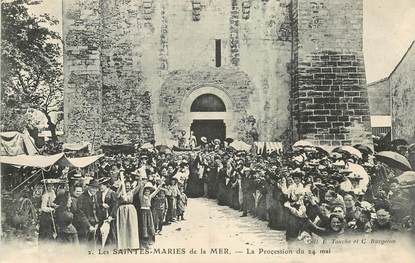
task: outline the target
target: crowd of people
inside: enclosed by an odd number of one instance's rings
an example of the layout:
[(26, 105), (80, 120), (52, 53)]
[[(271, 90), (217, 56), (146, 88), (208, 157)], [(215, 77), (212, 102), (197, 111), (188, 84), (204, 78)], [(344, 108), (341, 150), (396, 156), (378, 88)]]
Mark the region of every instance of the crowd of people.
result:
[(123, 162), (117, 156), (107, 157), (102, 161), (108, 161), (99, 165), (95, 178), (84, 176), (80, 173), (68, 174), (69, 184), (59, 179), (47, 179), (43, 180), (47, 190), (42, 196), (39, 221), (39, 240), (56, 240), (66, 243), (81, 243), (116, 247), (121, 249), (126, 248), (149, 248), (154, 244), (156, 235), (162, 233), (163, 226), (183, 219), (187, 204), (187, 197), (184, 191), (183, 179), (178, 177), (179, 171), (173, 176), (169, 167), (164, 166), (159, 170), (149, 164), (147, 155), (139, 155), (139, 163), (134, 163), (131, 158), (122, 155)]
[(302, 239), (306, 242), (334, 235), (380, 232), (387, 233), (398, 231), (414, 233), (413, 221), (415, 217), (414, 185), (402, 185), (395, 179), (401, 172), (377, 161), (368, 148), (363, 146), (362, 155), (355, 155), (346, 151), (330, 154), (320, 147), (294, 147), (287, 151), (262, 156), (245, 152), (219, 148), (213, 143), (191, 158), (188, 194), (192, 197), (204, 196), (217, 199), (218, 205), (225, 205), (241, 211), (243, 217), (249, 214), (261, 220), (267, 220), (271, 228), (286, 231), (286, 237), (289, 241)]
[(302, 146), (260, 155), (250, 151), (239, 151), (219, 140), (208, 142), (204, 138), (196, 150), (171, 151), (167, 149), (148, 148), (129, 153), (108, 153), (96, 163), (89, 174), (72, 171), (62, 171), (67, 180), (49, 179), (42, 180), (46, 190), (41, 199), (39, 222), (39, 240), (57, 240), (67, 243), (82, 243), (125, 248), (149, 248), (153, 246), (157, 235), (161, 235), (164, 226), (186, 219), (187, 197), (216, 199), (219, 206), (227, 206), (240, 211), (242, 217), (251, 216), (267, 221), (271, 229), (284, 230), (288, 241), (311, 243), (314, 239), (345, 234), (365, 234), (374, 232), (391, 233), (397, 231), (415, 234), (413, 223), (415, 216), (414, 185), (402, 185), (395, 178), (400, 172), (376, 160), (372, 152), (361, 150), (362, 156), (346, 152), (327, 153), (322, 147)]

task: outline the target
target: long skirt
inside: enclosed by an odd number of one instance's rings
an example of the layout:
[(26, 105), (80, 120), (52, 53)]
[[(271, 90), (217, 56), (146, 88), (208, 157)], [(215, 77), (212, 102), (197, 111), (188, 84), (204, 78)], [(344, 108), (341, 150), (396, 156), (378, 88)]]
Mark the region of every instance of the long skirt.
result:
[(239, 191), (238, 187), (236, 187), (231, 189), (232, 195), (232, 200), (231, 207), (234, 209), (238, 210), (240, 209), (239, 202)]
[(248, 189), (250, 190), (247, 190), (247, 208), (248, 212), (253, 213), (251, 214), (255, 215), (255, 200), (254, 191), (252, 189)]
[(154, 237), (155, 234), (153, 217), (150, 209), (141, 209), (141, 219), (142, 227), (141, 231), (143, 238), (150, 238)]
[(227, 203), (227, 198), (226, 187), (225, 182), (219, 182), (218, 185), (218, 196), (217, 194), (218, 204), (221, 205), (226, 205)]
[(233, 199), (233, 191), (232, 187), (228, 184), (225, 189), (226, 189), (226, 205), (229, 205), (227, 206), (232, 207)]
[(286, 214), (285, 216), (286, 211), (281, 202), (282, 202), (282, 196), (279, 192), (275, 192), (273, 197), (272, 202), (269, 213), (270, 215), (269, 225), (271, 229), (281, 230), (285, 230), (286, 226), (285, 222)]
[(140, 220), (141, 224), (141, 230), (142, 246), (146, 247), (154, 243), (155, 239), (155, 231), (153, 217), (152, 213), (150, 209), (141, 209), (141, 216)]
[(176, 219), (177, 215), (177, 200), (176, 196), (168, 196), (167, 198), (168, 202), (168, 206), (167, 213), (166, 217), (167, 221), (173, 221)]
[(117, 225), (116, 223), (117, 231), (117, 246), (119, 249), (130, 248), (139, 248), (139, 233), (137, 216), (137, 212), (135, 208), (132, 204), (126, 204), (120, 206), (117, 211)]
[(38, 239), (41, 240), (54, 240), (53, 233), (54, 235), (54, 231), (52, 219), (52, 214), (50, 213), (43, 212), (40, 214), (39, 221), (39, 232)]
[(213, 199), (215, 199), (217, 195), (217, 181), (216, 174), (214, 170), (212, 170), (207, 173), (207, 184), (208, 190), (207, 188), (208, 198)]
[(265, 195), (261, 194), (260, 195), (258, 198), (258, 203), (256, 209), (256, 214), (260, 220), (266, 220), (267, 218), (266, 201), (266, 199)]
[(285, 213), (286, 219), (285, 217), (286, 229), (286, 240), (289, 241), (293, 241), (297, 240), (298, 235), (300, 234), (303, 229), (304, 222), (305, 220), (294, 215), (287, 209), (285, 207)]
[(196, 166), (192, 165), (194, 166), (190, 166), (190, 173), (189, 178), (187, 184), (187, 191), (188, 197), (193, 198), (195, 198), (203, 196), (204, 192), (203, 186), (203, 181), (199, 176), (199, 172)]

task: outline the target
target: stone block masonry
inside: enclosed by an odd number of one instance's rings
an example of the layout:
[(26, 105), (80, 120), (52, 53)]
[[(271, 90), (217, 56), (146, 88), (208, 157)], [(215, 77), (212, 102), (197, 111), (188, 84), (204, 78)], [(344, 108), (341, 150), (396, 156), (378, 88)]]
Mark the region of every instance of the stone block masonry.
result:
[[(137, 27), (130, 25), (137, 24), (138, 12), (134, 12), (133, 5), (126, 5), (110, 1), (88, 0), (69, 0), (64, 2), (64, 50), (65, 100), (65, 133), (67, 142), (77, 142), (84, 141), (93, 142), (95, 147), (105, 144), (115, 144), (136, 143), (154, 138), (151, 116), (151, 94), (143, 87), (140, 61), (135, 59), (133, 53), (139, 51), (139, 47), (134, 38), (137, 34)], [(140, 14), (140, 20), (146, 20), (151, 13), (147, 12)], [(138, 4), (134, 10), (139, 11)]]
[(63, 19), (64, 27), (64, 106), (65, 135), (68, 142), (77, 142), (86, 141), (93, 142), (95, 146), (101, 144), (102, 85), (101, 58), (101, 44), (100, 31), (101, 33), (100, 0), (89, 0), (81, 1), (69, 0), (63, 2), (65, 11)]
[(362, 0), (281, 0), (275, 1), (221, 0), (193, 0), (183, 1), (153, 0), (64, 0), (64, 13), (65, 134), (67, 142), (93, 141), (95, 145), (137, 143), (155, 138), (159, 141), (174, 139), (180, 129), (189, 130), (193, 122), (218, 118), (191, 112), (190, 105), (195, 95), (214, 94), (228, 104), (228, 110), (219, 119), (224, 121), (227, 136), (248, 141), (256, 138), (262, 141), (292, 141), (308, 138), (318, 144), (337, 145), (359, 143), (370, 143), (369, 112), (365, 82), (364, 58), (362, 52)]
[(296, 128), (301, 139), (309, 139), (318, 144), (335, 146), (359, 143), (371, 143), (370, 124), (370, 117), (365, 75), (364, 61), (362, 49), (362, 0), (333, 1), (323, 0), (316, 1), (298, 0), (297, 5), (296, 23), (297, 31), (293, 47), (295, 68), (293, 74), (293, 113), (296, 120)]
[(101, 10), (102, 24), (102, 61), (101, 63), (103, 84), (102, 93), (104, 109), (102, 113), (102, 140), (103, 144), (121, 144), (146, 142), (154, 138), (153, 128), (151, 118), (151, 95), (143, 84), (143, 73), (144, 67), (141, 59), (143, 51), (141, 46), (143, 37), (141, 26), (149, 21), (150, 10), (154, 8), (154, 2), (147, 0), (142, 3), (144, 12), (139, 12), (141, 4), (137, 1), (131, 1), (129, 5), (121, 4), (115, 0), (107, 0), (102, 2)]

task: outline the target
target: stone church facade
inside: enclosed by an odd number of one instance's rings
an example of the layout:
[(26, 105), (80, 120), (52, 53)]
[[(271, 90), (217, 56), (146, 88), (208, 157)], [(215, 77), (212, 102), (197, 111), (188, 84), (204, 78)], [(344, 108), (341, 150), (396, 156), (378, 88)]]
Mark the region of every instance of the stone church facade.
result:
[(65, 0), (63, 8), (64, 15), (65, 135), (68, 142), (93, 141), (95, 145), (108, 145), (144, 142), (154, 139), (159, 142), (176, 138), (181, 130), (194, 131), (197, 137), (204, 136), (219, 138), (231, 137), (250, 142), (254, 140), (291, 142), (300, 139), (309, 139), (318, 144), (335, 146), (345, 144), (370, 143), (370, 117), (366, 86), (362, 41), (363, 0), (113, 0)]

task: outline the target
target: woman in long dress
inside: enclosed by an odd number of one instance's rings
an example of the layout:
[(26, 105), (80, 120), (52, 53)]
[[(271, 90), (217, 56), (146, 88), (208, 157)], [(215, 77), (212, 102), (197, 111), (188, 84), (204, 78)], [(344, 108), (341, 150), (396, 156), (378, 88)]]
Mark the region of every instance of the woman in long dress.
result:
[(217, 170), (215, 164), (212, 162), (214, 161), (210, 159), (209, 161), (208, 159), (208, 164), (206, 168), (206, 177), (208, 189), (207, 193), (209, 199), (215, 199), (217, 196)]
[(223, 163), (218, 162), (217, 173), (218, 192), (217, 196), (218, 202), (218, 204), (222, 206), (227, 204), (226, 182), (227, 174), (226, 176), (226, 171), (222, 164)]
[(55, 235), (57, 235), (55, 226), (54, 225), (54, 221), (53, 214), (57, 205), (54, 203), (56, 196), (54, 188), (54, 185), (47, 180), (45, 180), (45, 192), (42, 196), (41, 208), (40, 209), (41, 212), (39, 218), (39, 232), (38, 239), (46, 241), (47, 240), (54, 240)]
[(281, 230), (285, 230), (285, 219), (286, 217), (285, 212), (285, 208), (283, 207), (284, 199), (284, 195), (281, 190), (280, 183), (281, 182), (277, 182), (277, 185), (270, 185), (270, 189), (269, 190), (272, 197), (271, 205), (270, 210), (270, 222), (269, 227), (272, 229)]
[(139, 248), (139, 234), (137, 213), (136, 209), (133, 204), (133, 198), (135, 194), (139, 191), (141, 187), (141, 182), (135, 188), (131, 189), (131, 183), (124, 180), (124, 175), (122, 170), (120, 173), (121, 182), (121, 186), (119, 191), (118, 196), (120, 200), (120, 205), (117, 211), (117, 218), (116, 222), (117, 234), (117, 246), (119, 249), (132, 248)]
[(200, 172), (203, 172), (203, 169), (200, 169), (201, 165), (203, 167), (201, 164), (201, 158), (198, 154), (192, 153), (190, 161), (189, 170), (189, 178), (186, 191), (187, 191), (188, 196), (192, 198), (195, 198), (203, 196), (203, 180), (201, 179), (203, 174), (200, 174)]

